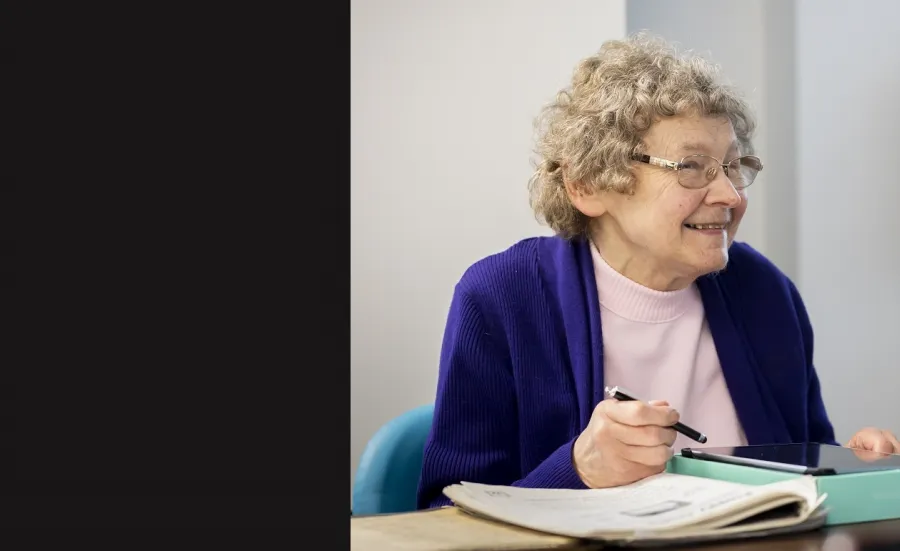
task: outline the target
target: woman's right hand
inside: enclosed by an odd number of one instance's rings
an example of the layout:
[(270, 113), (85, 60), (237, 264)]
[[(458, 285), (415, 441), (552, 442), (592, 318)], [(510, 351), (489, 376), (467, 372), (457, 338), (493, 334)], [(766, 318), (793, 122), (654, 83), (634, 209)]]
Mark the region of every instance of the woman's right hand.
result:
[(621, 401), (609, 399), (599, 403), (594, 410), (589, 424), (575, 442), (573, 450), (573, 460), (579, 476), (588, 488), (601, 488), (625, 485), (664, 471), (667, 462), (673, 455), (672, 447), (677, 433), (671, 428), (679, 419), (679, 414), (664, 401), (653, 401), (646, 403), (639, 401)]

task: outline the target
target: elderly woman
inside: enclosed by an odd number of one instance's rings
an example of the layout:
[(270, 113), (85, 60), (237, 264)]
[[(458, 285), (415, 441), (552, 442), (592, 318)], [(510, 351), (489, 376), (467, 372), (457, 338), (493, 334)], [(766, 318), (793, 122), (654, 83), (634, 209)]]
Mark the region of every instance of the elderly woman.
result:
[[(542, 488), (598, 488), (626, 484), (662, 471), (674, 450), (697, 445), (670, 428), (678, 419), (705, 432), (711, 446), (804, 442), (836, 443), (813, 363), (813, 333), (804, 305), (793, 283), (755, 249), (733, 240), (748, 205), (747, 189), (764, 166), (752, 149), (753, 120), (745, 101), (718, 81), (714, 67), (701, 59), (676, 55), (665, 44), (639, 36), (606, 43), (598, 53), (578, 64), (571, 83), (546, 110), (538, 150), (542, 159), (531, 182), (533, 208), (557, 235), (527, 239), (470, 267), (455, 289), (443, 343), (432, 431), (425, 446), (418, 501), (421, 508), (447, 504), (441, 489), (460, 480)], [(899, 441), (887, 431), (864, 429), (851, 438), (850, 447), (900, 453)], [(604, 400), (604, 387), (618, 384), (653, 402)]]

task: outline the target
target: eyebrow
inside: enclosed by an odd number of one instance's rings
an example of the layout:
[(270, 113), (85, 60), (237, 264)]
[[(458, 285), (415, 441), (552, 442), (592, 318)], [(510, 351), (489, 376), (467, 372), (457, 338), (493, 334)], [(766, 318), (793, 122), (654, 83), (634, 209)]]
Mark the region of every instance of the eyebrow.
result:
[[(703, 144), (695, 142), (686, 142), (678, 147), (675, 151), (683, 153), (697, 153), (710, 154), (710, 148)], [(729, 144), (728, 152), (740, 153), (740, 149), (736, 141)]]

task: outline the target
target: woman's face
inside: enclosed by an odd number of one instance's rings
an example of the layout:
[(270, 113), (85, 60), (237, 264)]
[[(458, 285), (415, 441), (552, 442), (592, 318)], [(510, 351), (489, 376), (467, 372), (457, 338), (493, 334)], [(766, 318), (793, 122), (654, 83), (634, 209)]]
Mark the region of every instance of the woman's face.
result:
[[(681, 185), (677, 171), (635, 161), (636, 186), (633, 195), (610, 192), (572, 198), (583, 212), (594, 219), (592, 235), (605, 260), (620, 273), (646, 286), (660, 290), (671, 290), (685, 287), (699, 276), (724, 268), (728, 260), (728, 251), (747, 206), (746, 192), (737, 190), (720, 168), (708, 186), (698, 189), (689, 189)], [(698, 153), (712, 156), (726, 163), (739, 155), (735, 133), (729, 120), (723, 117), (679, 116), (655, 122), (644, 138), (646, 155), (678, 162), (685, 156)]]

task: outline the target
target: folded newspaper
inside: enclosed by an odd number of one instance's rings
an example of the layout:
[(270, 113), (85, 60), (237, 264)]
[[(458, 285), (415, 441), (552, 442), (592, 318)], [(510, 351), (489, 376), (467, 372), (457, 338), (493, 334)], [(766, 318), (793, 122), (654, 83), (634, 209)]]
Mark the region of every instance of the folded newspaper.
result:
[(814, 477), (806, 476), (764, 485), (751, 485), (671, 473), (662, 473), (628, 485), (614, 488), (579, 490), (522, 488), (464, 482), (446, 487), (444, 492), (458, 508), (477, 516), (541, 532), (574, 538), (624, 543), (646, 541), (727, 539), (813, 529), (824, 524), (825, 512), (820, 507), (826, 496), (819, 495)]

